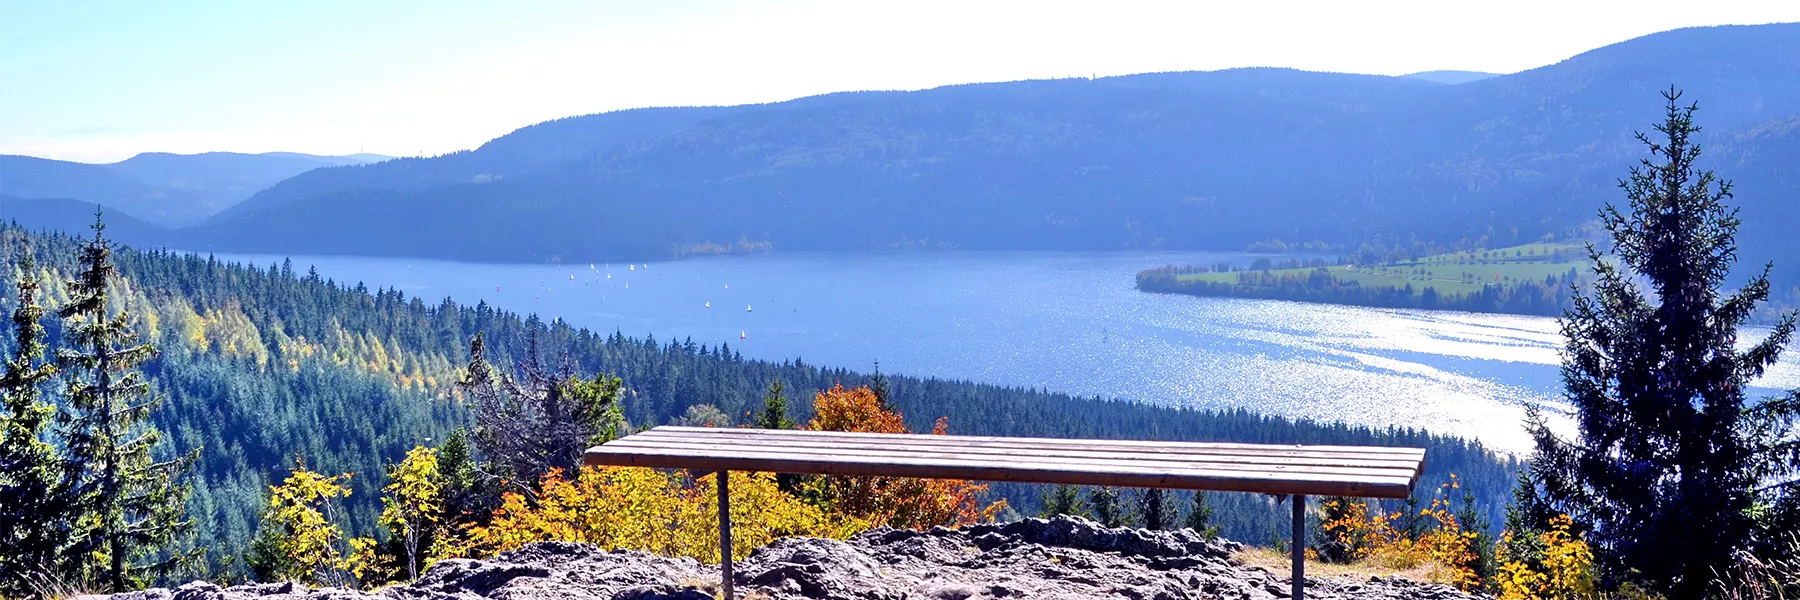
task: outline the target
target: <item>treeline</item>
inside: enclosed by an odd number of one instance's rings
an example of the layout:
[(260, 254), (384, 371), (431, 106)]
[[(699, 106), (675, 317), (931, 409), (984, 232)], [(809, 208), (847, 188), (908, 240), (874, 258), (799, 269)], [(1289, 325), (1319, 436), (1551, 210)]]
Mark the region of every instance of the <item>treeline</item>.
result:
[(1300, 301), (1391, 308), (1411, 308), (1554, 316), (1562, 314), (1569, 302), (1567, 276), (1551, 276), (1542, 281), (1533, 280), (1482, 285), (1479, 291), (1471, 293), (1441, 293), (1431, 284), (1416, 288), (1413, 284), (1365, 286), (1356, 281), (1337, 278), (1323, 266), (1304, 272), (1236, 271), (1236, 281), (1231, 283), (1180, 277), (1194, 268), (1162, 267), (1137, 273), (1137, 286), (1141, 291), (1207, 296)]
[[(431, 303), (399, 292), (340, 283), (285, 262), (260, 268), (175, 252), (122, 250), (116, 254), (115, 302), (140, 337), (161, 349), (141, 365), (152, 394), (163, 402), (146, 420), (167, 434), (154, 450), (159, 459), (198, 453), (185, 483), (192, 488), (186, 507), (194, 526), (178, 547), (199, 552), (187, 575), (226, 578), (248, 574), (242, 563), (268, 502), (268, 490), (302, 460), (321, 473), (350, 473), (341, 519), (352, 535), (381, 536), (379, 501), (387, 470), (416, 445), (434, 445), (471, 420), (465, 399), (455, 386), (475, 335), (486, 336), (488, 360), (500, 365), (520, 364), (529, 338), (552, 363), (566, 359), (573, 372), (620, 377), (622, 415), (632, 428), (665, 423), (683, 417), (695, 405), (711, 405), (736, 423), (745, 422), (771, 381), (783, 381), (795, 394), (794, 418), (803, 422), (811, 417), (810, 391), (872, 383), (872, 374), (802, 363), (747, 360), (726, 345), (711, 347), (691, 342), (604, 334), (445, 298)], [(1406, 429), (1379, 430), (1265, 416), (1241, 410), (1200, 411), (963, 382), (895, 376), (887, 379), (893, 405), (911, 430), (928, 431), (936, 418), (947, 415), (954, 433), (969, 434), (1422, 446), (1429, 450), (1425, 487), (1456, 473), (1480, 496), (1481, 510), (1497, 517), (1517, 464), (1470, 441)], [(22, 270), (15, 257), (24, 252), (36, 261), (47, 307), (65, 304), (83, 240), (60, 235), (38, 235), (10, 226), (0, 228), (0, 247), (8, 256), (2, 289), (15, 290)], [(1214, 520), (1230, 536), (1252, 542), (1279, 539), (1281, 513), (1267, 499), (1246, 495), (1219, 495)], [(1040, 489), (996, 484), (990, 491), (1024, 515), (1036, 511)], [(57, 319), (43, 320), (53, 346), (69, 333)], [(0, 349), (13, 353), (11, 324)]]

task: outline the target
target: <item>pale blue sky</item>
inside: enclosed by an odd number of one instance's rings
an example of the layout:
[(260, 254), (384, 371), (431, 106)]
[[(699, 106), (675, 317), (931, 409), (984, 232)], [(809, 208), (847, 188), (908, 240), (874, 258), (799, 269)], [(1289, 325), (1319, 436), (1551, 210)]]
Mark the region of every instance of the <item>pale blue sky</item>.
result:
[(95, 162), (118, 160), (142, 151), (294, 151), (316, 153), (438, 154), (473, 147), (521, 126), (560, 117), (642, 106), (765, 102), (834, 91), (922, 88), (969, 82), (1263, 66), (1393, 75), (1438, 68), (1512, 72), (1549, 64), (1594, 47), (1680, 26), (1800, 21), (1800, 1), (1516, 0), (1169, 2), (1110, 1), (1081, 4), (920, 0), (866, 2), (484, 1), (121, 2), (0, 0), (0, 152)]

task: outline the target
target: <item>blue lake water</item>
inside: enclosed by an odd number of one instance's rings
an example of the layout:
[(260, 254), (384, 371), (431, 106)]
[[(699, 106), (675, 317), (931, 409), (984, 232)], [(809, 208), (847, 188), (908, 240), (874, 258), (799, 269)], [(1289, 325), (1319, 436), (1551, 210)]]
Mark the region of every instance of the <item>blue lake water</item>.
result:
[[(725, 344), (749, 357), (869, 370), (877, 362), (889, 373), (967, 380), (1178, 405), (1249, 408), (1257, 411), (1378, 426), (1416, 426), (1482, 440), (1497, 449), (1525, 451), (1530, 443), (1520, 424), (1528, 402), (1560, 411), (1558, 358), (1559, 338), (1553, 318), (1368, 308), (1271, 301), (1203, 298), (1141, 293), (1133, 287), (1137, 270), (1167, 264), (1249, 263), (1249, 257), (1232, 253), (897, 252), (840, 254), (781, 253), (635, 264), (482, 264), (402, 259), (318, 256), (294, 257), (296, 271), (311, 265), (337, 281), (397, 288), (431, 302), (446, 297), (565, 320), (600, 332)], [(1774, 387), (1800, 386), (1800, 370), (1783, 363), (1764, 382)], [(220, 255), (266, 266), (280, 257)]]

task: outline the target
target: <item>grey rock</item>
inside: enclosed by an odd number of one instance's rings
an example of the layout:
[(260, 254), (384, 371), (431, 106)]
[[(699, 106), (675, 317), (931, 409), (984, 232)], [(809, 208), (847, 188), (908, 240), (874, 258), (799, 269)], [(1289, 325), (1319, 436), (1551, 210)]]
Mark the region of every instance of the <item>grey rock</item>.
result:
[[(844, 541), (789, 537), (764, 546), (736, 565), (734, 585), (741, 597), (774, 599), (897, 600), (1089, 599), (1170, 600), (1217, 598), (1232, 600), (1271, 600), (1288, 597), (1289, 582), (1284, 575), (1235, 563), (1231, 557), (1243, 546), (1226, 540), (1205, 538), (1189, 530), (1161, 531), (1106, 527), (1082, 518), (1060, 517), (962, 528), (913, 531), (878, 528)], [(713, 598), (718, 578), (717, 566), (633, 551), (606, 551), (584, 544), (545, 542), (483, 560), (445, 560), (433, 566), (411, 584), (367, 592), (336, 588), (310, 588), (292, 583), (243, 585), (224, 588), (204, 582), (111, 596), (111, 600), (693, 600)], [(1308, 577), (1307, 595), (1322, 600), (1472, 600), (1478, 598), (1444, 586), (1385, 576), (1356, 581)]]

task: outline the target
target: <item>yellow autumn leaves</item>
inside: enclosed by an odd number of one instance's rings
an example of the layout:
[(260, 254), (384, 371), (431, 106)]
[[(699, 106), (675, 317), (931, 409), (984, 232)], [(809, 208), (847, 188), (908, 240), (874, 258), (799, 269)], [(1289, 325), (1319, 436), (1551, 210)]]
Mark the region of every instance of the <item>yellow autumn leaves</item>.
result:
[[(379, 524), (388, 532), (385, 544), (366, 537), (345, 542), (333, 511), (334, 500), (348, 497), (347, 474), (329, 477), (310, 472), (302, 462), (282, 485), (272, 487), (258, 552), (266, 575), (338, 585), (352, 578), (368, 586), (413, 577), (438, 560), (456, 557), (478, 557), (550, 540), (588, 543), (607, 549), (632, 549), (711, 562), (720, 561), (717, 476), (693, 477), (688, 472), (619, 467), (582, 468), (572, 472), (553, 470), (528, 491), (520, 486), (500, 495), (498, 507), (473, 519), (449, 513), (437, 449), (417, 447), (388, 469)], [(733, 553), (736, 559), (781, 537), (802, 536), (842, 539), (879, 524), (920, 528), (989, 520), (1005, 504), (980, 502), (985, 486), (962, 481), (869, 477), (812, 477), (796, 482), (797, 489), (785, 492), (773, 474), (733, 472), (729, 484)], [(818, 393), (811, 430), (906, 432), (899, 413), (887, 409), (870, 389), (837, 387)], [(934, 432), (944, 434), (947, 424), (940, 418)], [(351, 549), (342, 556), (337, 549), (346, 544)]]
[(1429, 524), (1418, 535), (1409, 535), (1396, 526), (1400, 513), (1381, 514), (1371, 511), (1367, 502), (1345, 499), (1327, 500), (1327, 514), (1339, 515), (1322, 523), (1324, 532), (1345, 546), (1350, 560), (1366, 560), (1389, 569), (1426, 568), (1432, 580), (1443, 582), (1465, 590), (1476, 590), (1481, 583), (1476, 568), (1477, 557), (1472, 548), (1477, 534), (1464, 528), (1452, 511), (1448, 501), (1440, 497), (1428, 508), (1421, 509), (1418, 516)]
[(370, 538), (349, 539), (349, 554), (339, 552), (344, 543), (342, 530), (338, 526), (334, 500), (348, 497), (352, 491), (344, 484), (352, 475), (325, 476), (308, 470), (301, 461), (281, 485), (270, 487), (270, 501), (264, 512), (260, 535), (252, 552), (252, 569), (273, 580), (296, 580), (325, 585), (345, 585), (352, 578), (368, 585), (394, 580), (403, 569), (409, 578), (416, 577), (417, 568), (448, 557), (462, 556), (470, 547), (458, 531), (440, 526), (442, 509), (436, 449), (415, 446), (400, 463), (388, 468), (389, 484), (383, 488), (383, 510), (378, 521), (393, 539), (385, 546)]
[(1572, 519), (1566, 515), (1559, 515), (1551, 519), (1551, 528), (1538, 536), (1544, 550), (1542, 563), (1536, 567), (1519, 560), (1503, 560), (1497, 569), (1496, 581), (1501, 600), (1567, 600), (1596, 597), (1598, 584), (1595, 574), (1593, 552), (1584, 539), (1571, 533)]
[(351, 475), (326, 476), (307, 470), (302, 461), (280, 486), (271, 486), (269, 503), (263, 516), (262, 535), (256, 540), (251, 559), (255, 566), (277, 580), (296, 580), (314, 584), (335, 585), (343, 583), (338, 575), (348, 566), (339, 550), (343, 531), (335, 524), (333, 499), (349, 497), (350, 491), (343, 484)]
[[(544, 478), (536, 507), (517, 494), (509, 494), (488, 525), (474, 529), (475, 544), (490, 551), (506, 551), (536, 541), (555, 540), (589, 543), (608, 549), (637, 549), (670, 556), (685, 556), (708, 562), (719, 562), (716, 477), (688, 478), (685, 474), (641, 468), (583, 468), (571, 482), (555, 472)], [(867, 528), (869, 523), (848, 516), (829, 514), (780, 490), (771, 474), (731, 472), (729, 488), (734, 558), (742, 558), (755, 548), (786, 536), (806, 536), (842, 539)]]
[[(1366, 502), (1346, 499), (1329, 500), (1324, 505), (1329, 518), (1320, 525), (1327, 537), (1346, 547), (1349, 561), (1369, 561), (1384, 568), (1400, 570), (1424, 567), (1431, 579), (1469, 591), (1480, 591), (1484, 584), (1477, 568), (1477, 533), (1466, 529), (1450, 509), (1449, 502), (1441, 497), (1417, 514), (1426, 524), (1422, 531), (1409, 535), (1395, 524), (1402, 514), (1374, 512)], [(1567, 600), (1598, 597), (1593, 551), (1582, 537), (1571, 532), (1572, 520), (1564, 514), (1552, 518), (1549, 530), (1536, 535), (1536, 541), (1543, 550), (1541, 560), (1507, 557), (1504, 549), (1512, 545), (1512, 532), (1506, 532), (1495, 547), (1502, 555), (1488, 588), (1502, 600)]]

